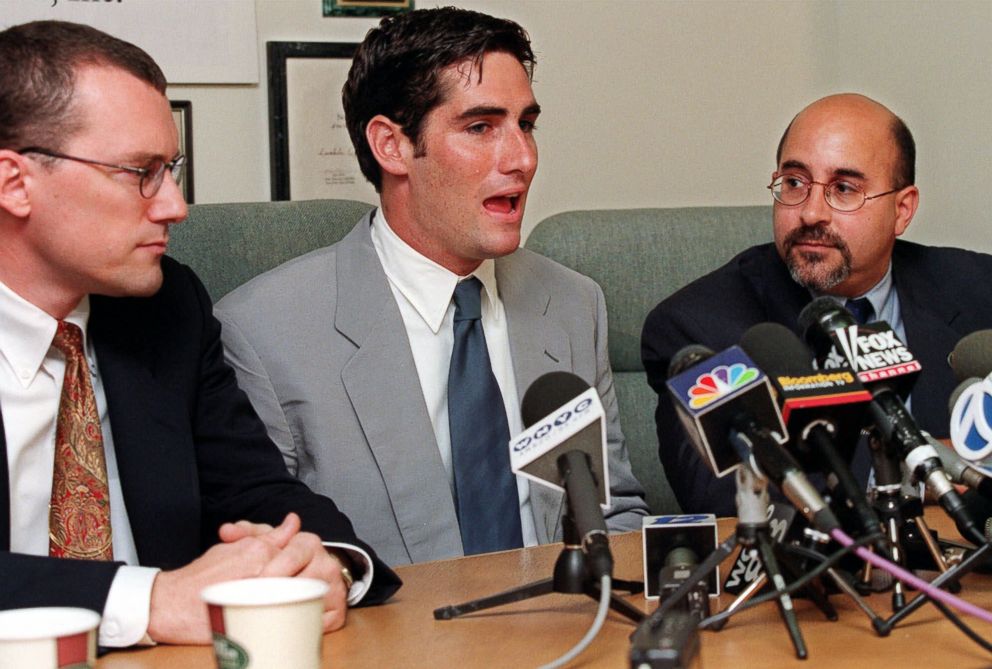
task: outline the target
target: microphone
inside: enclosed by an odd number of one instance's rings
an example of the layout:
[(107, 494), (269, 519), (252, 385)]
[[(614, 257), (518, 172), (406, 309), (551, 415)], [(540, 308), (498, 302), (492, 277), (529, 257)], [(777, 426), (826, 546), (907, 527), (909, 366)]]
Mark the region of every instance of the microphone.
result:
[[(688, 579), (699, 563), (699, 557), (691, 547), (687, 545), (674, 548), (665, 556), (664, 565), (658, 574), (659, 593), (660, 601), (664, 601)], [(680, 605), (697, 623), (708, 617), (710, 613), (708, 588), (706, 579), (702, 579), (695, 584), (685, 597)]]
[(511, 470), (539, 483), (565, 492), (570, 512), (583, 550), (587, 556), (590, 573), (598, 580), (603, 576), (612, 576), (613, 565), (602, 508), (610, 505), (608, 462), (606, 451), (605, 415), (598, 393), (578, 376), (567, 372), (551, 372), (540, 377), (526, 391), (521, 406), (522, 417), (527, 429), (510, 441)]
[(992, 480), (972, 463), (959, 456), (954, 449), (947, 447), (924, 432), (927, 439), (936, 450), (946, 472), (951, 481), (957, 484), (966, 486), (988, 499), (992, 501)]
[(800, 312), (799, 323), (806, 339), (825, 368), (842, 367), (845, 359), (872, 395), (869, 414), (882, 439), (906, 465), (918, 481), (923, 481), (927, 488), (951, 517), (964, 537), (984, 543), (984, 536), (968, 513), (961, 498), (951, 484), (935, 449), (926, 439), (905, 406), (900, 395), (907, 396), (921, 367), (888, 324), (881, 321), (868, 326), (859, 326), (848, 311), (828, 297), (819, 297)]
[[(713, 514), (682, 514), (658, 516), (644, 519), (642, 530), (644, 566), (645, 599), (664, 599), (670, 590), (676, 589), (696, 565), (700, 556), (706, 556), (714, 552), (718, 545), (718, 534), (716, 518)], [(716, 596), (720, 594), (718, 569), (702, 581), (702, 593)], [(699, 616), (699, 620), (708, 615), (708, 600), (706, 605), (707, 615)]]
[(815, 354), (817, 364), (820, 369), (848, 368), (857, 374), (860, 381), (871, 390), (874, 385), (882, 384), (903, 399), (909, 396), (921, 368), (920, 364), (890, 326), (882, 321), (860, 326), (845, 308), (828, 297), (819, 297), (806, 306), (799, 315), (798, 324), (805, 340)]
[(992, 373), (992, 330), (986, 329), (973, 332), (962, 338), (948, 356), (948, 362), (954, 373), (956, 380), (960, 382), (972, 377), (983, 378)]
[[(716, 518), (709, 514), (692, 515), (669, 515), (645, 520), (643, 531), (645, 558), (645, 598), (660, 598), (659, 607), (685, 585), (698, 566), (700, 555), (712, 553), (717, 547)], [(649, 624), (650, 618), (645, 618), (631, 636), (630, 669), (677, 669), (696, 665), (700, 646), (698, 628), (698, 623), (710, 614), (707, 579), (715, 590), (714, 594), (719, 594), (718, 573), (712, 570), (708, 578), (703, 578), (692, 585), (683, 596), (669, 604), (670, 608), (656, 625)]]
[(778, 323), (761, 323), (752, 327), (742, 335), (741, 346), (769, 377), (778, 394), (778, 402), (789, 432), (791, 449), (807, 470), (816, 469), (827, 475), (830, 488), (839, 492), (853, 509), (865, 531), (871, 533), (878, 531), (880, 521), (867, 499), (864, 490), (855, 479), (849, 465), (872, 397), (850, 370), (815, 372), (812, 368), (808, 349), (791, 330)]
[[(737, 468), (744, 462), (749, 462), (752, 469), (773, 481), (808, 520), (825, 533), (839, 527), (839, 522), (790, 453), (782, 445), (786, 430), (767, 377), (744, 352), (740, 347), (735, 346), (709, 357), (668, 379), (667, 386), (674, 399), (675, 408), (692, 442), (720, 477)], [(681, 361), (681, 350), (672, 361)], [(681, 365), (673, 365), (673, 371), (679, 372)]]
[(656, 626), (647, 625), (642, 622), (631, 636), (631, 647), (629, 653), (629, 669), (680, 669), (700, 666), (700, 645), (698, 622), (691, 614), (678, 608), (667, 612)]
[(729, 438), (735, 417), (741, 413), (754, 416), (758, 424), (770, 426), (781, 435), (787, 431), (771, 393), (771, 388), (766, 377), (739, 347), (732, 347), (718, 354), (701, 345), (693, 344), (680, 349), (673, 357), (668, 372), (667, 386), (674, 399), (676, 413), (683, 425), (690, 441), (717, 477), (723, 477), (739, 467), (742, 460)]
[(951, 418), (950, 430), (951, 442), (955, 452), (976, 467), (987, 468), (985, 461), (992, 453), (992, 379), (968, 378), (961, 382), (952, 393), (949, 402)]

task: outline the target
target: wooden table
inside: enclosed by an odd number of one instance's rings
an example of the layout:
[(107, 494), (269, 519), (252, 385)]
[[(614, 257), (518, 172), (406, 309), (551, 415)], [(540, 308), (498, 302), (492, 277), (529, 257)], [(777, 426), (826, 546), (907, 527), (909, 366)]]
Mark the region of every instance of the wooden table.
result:
[[(561, 544), (412, 565), (397, 569), (406, 584), (388, 604), (350, 611), (346, 628), (324, 637), (324, 667), (534, 667), (553, 660), (573, 646), (585, 634), (595, 614), (596, 602), (582, 595), (550, 595), (447, 621), (434, 621), (433, 609), (475, 598), (550, 576)], [(795, 605), (810, 657), (804, 662), (796, 659), (789, 638), (772, 602), (735, 616), (722, 632), (701, 632), (701, 664), (707, 669), (750, 667), (841, 667), (859, 669), (882, 667), (973, 668), (992, 666), (992, 659), (928, 604), (912, 615), (887, 637), (879, 639), (864, 616), (847, 597), (836, 595), (830, 599), (840, 613), (840, 621), (830, 623), (808, 600), (798, 600)], [(98, 669), (195, 669), (215, 666), (210, 647), (161, 647), (113, 652), (97, 662)], [(635, 625), (612, 611), (598, 637), (571, 667), (628, 667), (629, 636)], [(643, 579), (639, 532), (611, 537), (618, 578)], [(985, 608), (992, 608), (992, 578), (973, 574), (966, 578), (962, 597)], [(890, 613), (890, 594), (870, 596), (869, 603), (883, 617)], [(985, 638), (992, 640), (992, 626), (970, 617), (964, 619)], [(638, 594), (627, 599), (646, 612), (656, 606)], [(721, 536), (734, 528), (731, 520), (720, 520)], [(950, 525), (936, 518), (931, 523), (942, 531)], [(731, 600), (722, 595), (721, 608)]]

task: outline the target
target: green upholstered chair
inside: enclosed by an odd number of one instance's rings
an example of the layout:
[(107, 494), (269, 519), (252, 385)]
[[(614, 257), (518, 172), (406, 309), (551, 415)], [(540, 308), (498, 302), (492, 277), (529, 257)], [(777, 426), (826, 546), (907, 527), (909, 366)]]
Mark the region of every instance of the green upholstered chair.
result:
[(213, 300), (218, 300), (233, 289), (255, 276), (309, 251), (335, 243), (344, 236), (373, 205), (351, 200), (320, 200), (190, 205), (188, 220), (171, 228), (168, 255), (192, 267), (204, 283)]
[(634, 473), (645, 487), (649, 505), (655, 514), (680, 512), (660, 464), (654, 418), (657, 396), (647, 383), (640, 357), (640, 334), (647, 314), (658, 302), (689, 282), (718, 267), (745, 248), (771, 240), (772, 227), (770, 206), (571, 211), (553, 215), (536, 225), (525, 246), (595, 279), (604, 290), (609, 318), (609, 349), (619, 402), (621, 422), (630, 453)]

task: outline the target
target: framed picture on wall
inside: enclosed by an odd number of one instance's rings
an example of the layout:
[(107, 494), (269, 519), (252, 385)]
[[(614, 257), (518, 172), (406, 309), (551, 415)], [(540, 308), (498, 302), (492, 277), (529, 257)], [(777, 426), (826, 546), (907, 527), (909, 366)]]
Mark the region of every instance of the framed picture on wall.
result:
[(170, 100), (173, 118), (178, 130), (179, 144), (179, 152), (186, 156), (185, 171), (180, 188), (187, 203), (194, 203), (193, 155), (192, 132), (192, 105), (190, 100)]
[(345, 122), (341, 94), (357, 44), (350, 43), (298, 42), (267, 42), (267, 57), (270, 128), (270, 168), (272, 200), (333, 199), (350, 199), (371, 202), (377, 201), (374, 190), (361, 173)]
[(380, 16), (412, 10), (414, 6), (414, 0), (323, 0), (323, 16)]

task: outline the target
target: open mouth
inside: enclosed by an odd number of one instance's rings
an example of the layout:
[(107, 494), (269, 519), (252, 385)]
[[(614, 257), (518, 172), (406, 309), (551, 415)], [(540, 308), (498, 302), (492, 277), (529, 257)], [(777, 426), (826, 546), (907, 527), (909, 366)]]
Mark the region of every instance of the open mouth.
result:
[(520, 194), (512, 194), (492, 197), (484, 200), (483, 205), (486, 210), (494, 213), (503, 214), (512, 214), (517, 212), (520, 199)]

